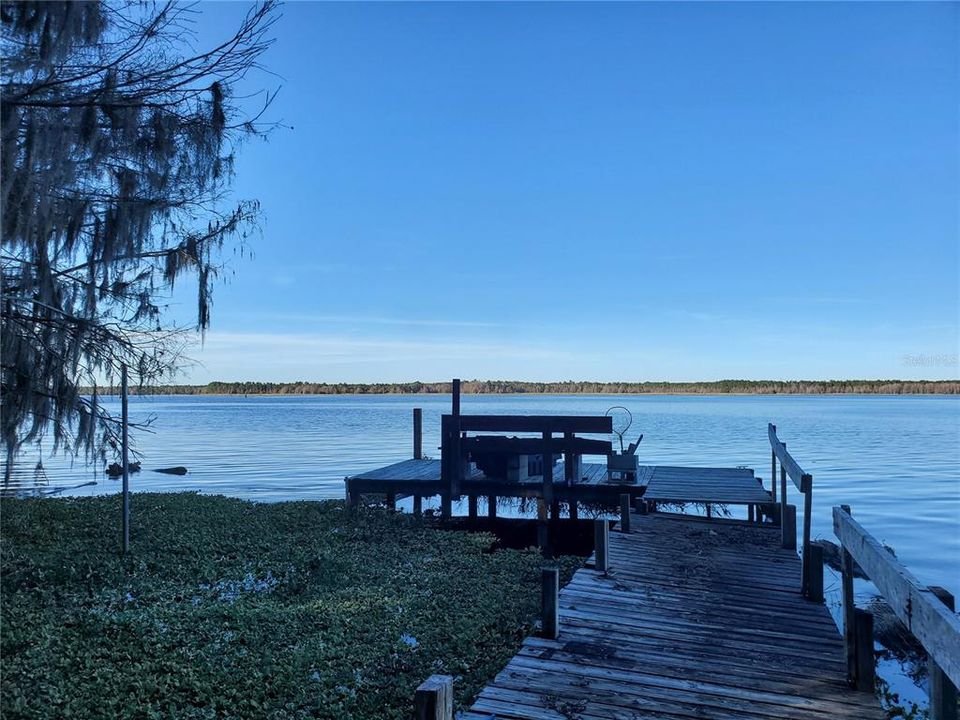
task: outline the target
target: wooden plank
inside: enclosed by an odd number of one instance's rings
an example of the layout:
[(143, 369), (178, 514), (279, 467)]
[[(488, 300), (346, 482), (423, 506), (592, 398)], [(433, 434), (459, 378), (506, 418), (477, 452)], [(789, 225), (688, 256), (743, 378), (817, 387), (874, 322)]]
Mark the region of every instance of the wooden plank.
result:
[(570, 453), (575, 454), (593, 454), (604, 455), (612, 452), (612, 445), (610, 441), (598, 440), (574, 437), (570, 438), (559, 437), (549, 439), (525, 438), (515, 438), (499, 436), (473, 436), (461, 440), (461, 447), (464, 452), (502, 453), (536, 455), (545, 452), (556, 454)]
[(834, 531), (840, 542), (876, 586), (893, 611), (923, 646), (932, 660), (936, 663), (955, 685), (960, 685), (960, 619), (944, 605), (930, 589), (920, 584), (919, 580), (854, 519), (839, 507), (833, 507)]
[(612, 433), (612, 416), (540, 415), (460, 415), (460, 428), (465, 431), (505, 432), (602, 433)]

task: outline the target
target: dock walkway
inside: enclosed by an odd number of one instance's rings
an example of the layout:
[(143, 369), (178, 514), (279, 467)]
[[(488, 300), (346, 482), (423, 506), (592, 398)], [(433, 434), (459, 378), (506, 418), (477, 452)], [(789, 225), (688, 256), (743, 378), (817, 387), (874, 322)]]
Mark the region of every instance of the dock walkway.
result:
[(559, 594), (559, 638), (528, 637), (519, 652), (480, 694), (471, 709), (460, 716), (465, 720), (522, 720), (621, 719), (813, 720), (844, 719), (869, 720), (885, 718), (873, 693), (853, 691), (846, 682), (845, 646), (825, 605), (805, 600), (800, 593), (801, 563), (794, 550), (782, 549), (780, 529), (746, 522), (656, 513), (631, 515), (631, 533), (610, 532), (608, 573), (600, 573), (587, 564)]

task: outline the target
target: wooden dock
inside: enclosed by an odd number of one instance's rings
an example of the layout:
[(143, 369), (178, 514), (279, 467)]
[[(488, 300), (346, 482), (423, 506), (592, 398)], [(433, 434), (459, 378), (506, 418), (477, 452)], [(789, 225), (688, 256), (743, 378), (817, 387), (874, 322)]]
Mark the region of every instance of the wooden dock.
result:
[[(763, 486), (752, 469), (642, 465), (634, 483), (608, 479), (606, 465), (598, 463), (582, 463), (580, 477), (568, 483), (556, 481), (552, 486), (555, 499), (567, 502), (576, 501), (617, 503), (621, 494), (626, 493), (660, 503), (691, 503), (741, 505), (759, 505), (771, 502), (771, 494)], [(411, 459), (346, 478), (348, 493), (427, 497), (444, 493), (447, 487), (441, 476), (441, 460)], [(539, 476), (533, 476), (520, 482), (510, 483), (487, 478), (478, 470), (462, 478), (461, 494), (504, 497), (540, 497), (544, 480)], [(553, 472), (559, 479), (566, 475), (562, 460)]]
[(873, 692), (858, 692), (848, 685), (844, 644), (824, 604), (805, 600), (800, 593), (801, 564), (795, 551), (782, 548), (780, 529), (746, 522), (653, 513), (630, 516), (630, 533), (610, 532), (607, 573), (589, 565), (578, 572), (558, 596), (558, 637), (528, 637), (518, 653), (479, 695), (471, 709), (460, 716), (465, 720), (513, 720), (630, 719), (821, 720), (836, 718), (871, 720), (885, 717)]

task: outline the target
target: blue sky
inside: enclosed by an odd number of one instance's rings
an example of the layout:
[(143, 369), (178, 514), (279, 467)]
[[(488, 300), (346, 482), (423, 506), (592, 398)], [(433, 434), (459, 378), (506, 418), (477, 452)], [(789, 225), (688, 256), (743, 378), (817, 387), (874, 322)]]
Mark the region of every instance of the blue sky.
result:
[[(265, 216), (262, 237), (252, 241), (253, 259), (230, 260), (235, 275), (216, 290), (212, 329), (184, 381), (235, 380), (394, 381), (463, 378), (679, 380), (734, 378), (957, 378), (960, 337), (960, 115), (957, 4), (325, 4), (286, 4), (264, 64), (280, 77), (254, 76), (247, 85), (283, 86), (271, 116), (293, 127), (246, 146), (237, 164), (236, 196), (261, 200)], [(224, 35), (246, 6), (206, 3), (197, 24), (202, 38)], [(179, 313), (194, 306), (181, 288)]]

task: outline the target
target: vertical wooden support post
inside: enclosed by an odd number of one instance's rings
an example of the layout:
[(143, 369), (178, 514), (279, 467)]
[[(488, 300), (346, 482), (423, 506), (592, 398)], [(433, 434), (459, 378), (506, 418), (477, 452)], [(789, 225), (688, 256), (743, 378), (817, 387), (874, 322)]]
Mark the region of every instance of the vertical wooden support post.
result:
[(857, 608), (854, 612), (854, 620), (856, 636), (856, 690), (868, 692), (875, 692), (875, 664), (873, 626), (873, 615), (868, 611)]
[[(777, 487), (776, 485), (777, 481), (776, 464), (777, 460), (775, 451), (771, 448), (771, 502), (776, 503), (777, 501)], [(774, 433), (776, 430), (776, 426), (773, 426)]]
[(390, 491), (386, 493), (386, 503), (388, 510), (395, 511), (396, 509), (396, 495), (395, 491)]
[(452, 517), (452, 496), (447, 492), (441, 493), (441, 515), (442, 519), (447, 520)]
[(416, 689), (414, 699), (414, 720), (453, 720), (453, 677), (446, 675), (434, 675), (429, 678)]
[(807, 600), (818, 603), (824, 602), (823, 585), (824, 578), (823, 559), (823, 547), (816, 543), (811, 542), (808, 546), (807, 551), (809, 555), (808, 576), (809, 580), (808, 585)]
[(706, 516), (708, 519), (712, 517), (712, 506), (709, 502), (705, 506), (705, 510)]
[(496, 519), (497, 515), (497, 511), (496, 507), (497, 503), (497, 495), (488, 495), (488, 505), (487, 509), (488, 519), (492, 521)]
[(555, 497), (554, 498), (551, 503), (550, 508), (550, 520), (554, 523), (560, 519), (560, 500)]
[(621, 532), (629, 534), (631, 530), (630, 523), (631, 498), (629, 494), (620, 494), (620, 528)]
[(804, 509), (802, 543), (803, 552), (802, 565), (802, 577), (801, 586), (803, 595), (809, 598), (810, 592), (811, 576), (813, 572), (810, 549), (811, 543), (812, 501), (812, 477), (805, 473), (801, 479), (801, 486), (804, 498)]
[[(854, 577), (853, 558), (846, 548), (841, 545), (841, 582), (842, 596), (843, 630), (847, 670), (848, 683), (852, 686), (856, 686), (856, 640), (855, 617)], [(850, 506), (842, 505), (841, 509), (848, 514), (851, 514)]]
[(796, 549), (797, 544), (796, 531), (796, 506), (792, 505), (782, 506), (781, 523), (782, 545), (783, 549)]
[(542, 498), (537, 498), (537, 505), (538, 516), (537, 525), (537, 540), (538, 548), (542, 551), (546, 551), (548, 542), (547, 507), (546, 501)]
[(780, 503), (780, 521), (782, 526), (784, 513), (786, 512), (787, 502), (787, 476), (786, 469), (781, 463), (780, 472), (780, 484), (781, 488)]
[(576, 499), (570, 499), (568, 503), (568, 511), (569, 519), (574, 521), (578, 520), (578, 503)]
[(422, 459), (422, 408), (413, 408), (413, 459)]
[(122, 403), (121, 432), (122, 491), (122, 553), (128, 552), (130, 540), (130, 511), (129, 488), (129, 449), (128, 426), (128, 373), (127, 366), (123, 365), (121, 369), (121, 399)]
[(451, 495), (460, 495), (461, 482), (463, 478), (463, 460), (461, 446), (460, 408), (461, 402), (461, 379), (452, 379), (452, 410), (451, 425), (453, 456), (453, 465)]
[(542, 454), (543, 473), (542, 478), (543, 485), (542, 492), (543, 499), (548, 503), (552, 503), (553, 499), (553, 453), (550, 447), (552, 436), (552, 432), (545, 432), (541, 435), (544, 441), (544, 450)]
[(418, 518), (422, 517), (422, 496), (418, 494), (413, 496), (413, 512), (414, 516)]
[(755, 522), (755, 512), (753, 504), (749, 504), (747, 509), (748, 521), (752, 523)]
[(609, 526), (606, 520), (594, 520), (594, 540), (595, 568), (597, 571), (606, 572), (609, 568)]
[(360, 494), (352, 489), (349, 478), (345, 478), (345, 500), (346, 510), (348, 515), (355, 513), (360, 501)]
[(557, 568), (542, 568), (542, 612), (541, 633), (543, 637), (550, 639), (556, 639), (559, 631), (558, 604), (559, 580), (559, 572)]
[(477, 496), (474, 494), (470, 494), (468, 497), (468, 516), (471, 521), (476, 521), (478, 513), (477, 510), (478, 503), (477, 500)]
[[(929, 676), (929, 708), (931, 720), (957, 720), (958, 716), (957, 691), (956, 687), (934, 660), (928, 660)], [(955, 597), (944, 588), (937, 586), (930, 586), (929, 590), (946, 605), (951, 612), (955, 612)]]

